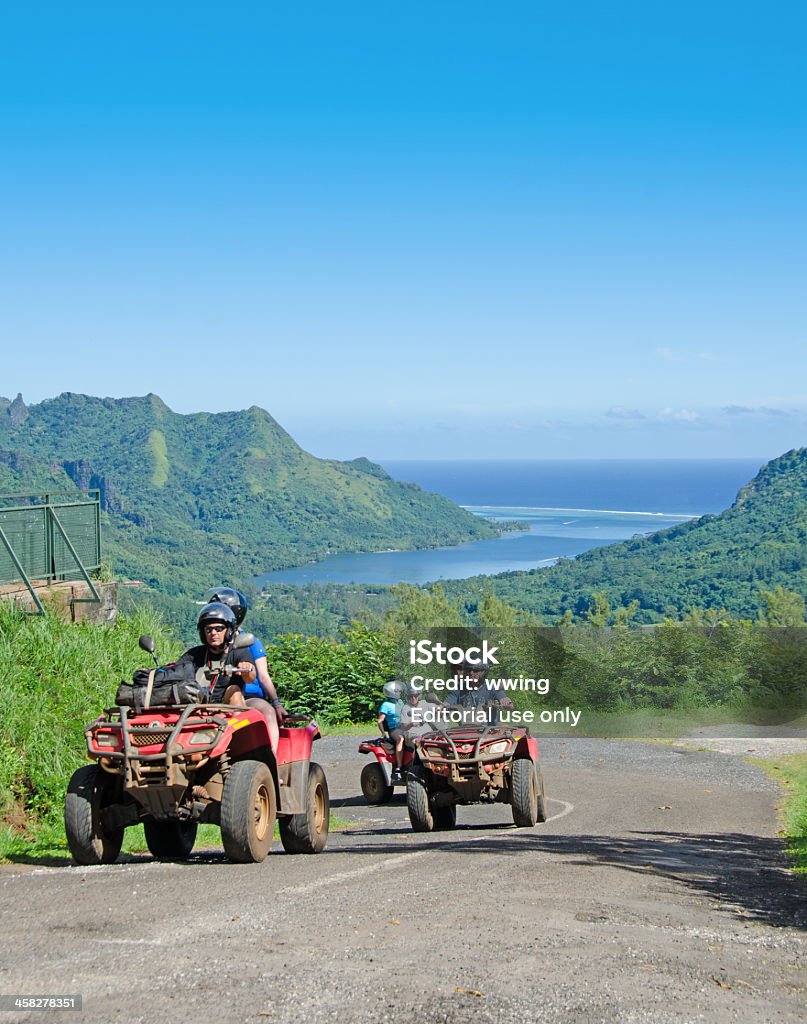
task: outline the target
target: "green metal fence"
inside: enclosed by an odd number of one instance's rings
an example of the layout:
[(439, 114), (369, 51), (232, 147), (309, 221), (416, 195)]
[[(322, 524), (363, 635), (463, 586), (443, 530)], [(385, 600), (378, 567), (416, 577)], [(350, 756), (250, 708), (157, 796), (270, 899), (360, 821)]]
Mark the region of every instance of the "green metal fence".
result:
[(98, 596), (88, 573), (99, 568), (101, 563), (100, 530), (100, 492), (95, 490), (52, 492), (41, 495), (0, 495), (0, 584), (23, 581), (31, 592), (38, 609), (43, 610), (31, 584), (32, 580), (52, 581), (57, 580), (84, 579), (89, 585), (95, 602)]

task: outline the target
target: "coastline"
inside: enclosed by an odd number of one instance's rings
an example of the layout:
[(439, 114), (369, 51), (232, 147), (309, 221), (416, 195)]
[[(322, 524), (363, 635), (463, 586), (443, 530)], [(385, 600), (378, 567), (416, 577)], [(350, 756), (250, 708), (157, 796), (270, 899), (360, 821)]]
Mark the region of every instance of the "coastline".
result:
[[(492, 539), (464, 541), (456, 545), (439, 545), (428, 548), (333, 553), (318, 561), (261, 574), (252, 578), (261, 589), (276, 584), (285, 586), (334, 585), (392, 586), (400, 582), (423, 586), (446, 580), (454, 580), (547, 568), (563, 558), (575, 557), (583, 552), (698, 518), (691, 515), (590, 509), (582, 510), (527, 506), (470, 506), (463, 506), (481, 518), (496, 522), (493, 513), (507, 509), (546, 514), (520, 518), (531, 527), (523, 531), (507, 531)], [(569, 521), (554, 521), (568, 514), (588, 513)], [(635, 520), (636, 529), (631, 530), (631, 520)]]

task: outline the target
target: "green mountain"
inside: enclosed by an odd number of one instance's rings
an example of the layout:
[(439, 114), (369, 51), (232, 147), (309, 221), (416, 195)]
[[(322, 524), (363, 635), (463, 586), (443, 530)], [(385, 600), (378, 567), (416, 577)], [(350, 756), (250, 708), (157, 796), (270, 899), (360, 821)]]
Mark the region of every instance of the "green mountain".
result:
[(174, 414), (155, 394), (140, 398), (103, 399), (68, 393), (27, 408), (21, 398), (0, 400), (0, 491), (8, 492), (100, 488), (104, 519), (104, 556), (118, 573), (159, 585), (165, 594), (195, 591), (224, 579), (238, 581), (267, 570), (305, 563), (333, 552), (430, 547), (495, 536), (491, 528), (444, 497), (422, 491), (417, 485), (395, 481), (380, 467), (363, 458), (347, 462), (317, 459), (304, 451), (267, 412), (254, 406), (243, 412)]
[(468, 598), (469, 591), (487, 589), (513, 605), (549, 619), (568, 612), (584, 617), (596, 592), (604, 592), (613, 608), (638, 601), (637, 622), (655, 622), (666, 616), (678, 617), (692, 608), (724, 608), (735, 616), (756, 618), (760, 603), (759, 591), (781, 586), (807, 597), (807, 448), (791, 451), (765, 465), (751, 482), (741, 489), (732, 507), (717, 516), (707, 516), (657, 533), (585, 552), (573, 559), (563, 559), (552, 567), (471, 580), (446, 582), (444, 588), (451, 596)]

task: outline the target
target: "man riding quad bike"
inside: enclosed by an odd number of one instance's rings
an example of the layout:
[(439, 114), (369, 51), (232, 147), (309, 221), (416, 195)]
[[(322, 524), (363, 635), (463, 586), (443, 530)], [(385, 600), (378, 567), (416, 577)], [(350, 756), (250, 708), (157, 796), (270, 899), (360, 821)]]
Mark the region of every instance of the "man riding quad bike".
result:
[[(261, 862), (270, 849), (277, 815), (282, 843), (287, 852), (319, 853), (327, 842), (329, 819), (328, 787), (322, 768), (310, 760), (311, 745), (320, 734), (316, 723), (306, 717), (286, 718), (273, 751), (266, 719), (257, 709), (245, 707), (238, 680), (255, 675), (245, 651), (255, 639), (249, 634), (236, 634), (235, 617), (228, 607), (213, 603), (202, 608), (197, 625), (202, 645), (187, 652), (175, 664), (135, 674), (134, 685), (122, 684), (118, 692), (118, 706), (106, 710), (85, 732), (91, 763), (75, 771), (68, 787), (64, 811), (67, 840), (74, 859), (81, 864), (112, 863), (120, 852), (125, 828), (142, 822), (148, 848), (157, 859), (185, 859), (193, 848), (199, 822), (219, 825), (225, 852), (233, 861)], [(141, 636), (140, 646), (154, 655), (154, 640)]]
[(513, 706), (508, 696), (500, 694), (495, 685), (486, 683), (486, 665), (466, 662), (458, 667), (457, 681), (463, 688), (450, 693), (437, 716), (443, 720), (433, 725), (431, 732), (420, 737), (416, 744), (414, 761), (407, 774), (407, 808), (414, 831), (431, 831), (436, 828), (453, 828), (456, 823), (457, 804), (509, 802), (516, 826), (531, 827), (547, 819), (547, 801), (538, 756), (537, 740), (524, 727), (512, 728), (500, 722), (500, 709)]

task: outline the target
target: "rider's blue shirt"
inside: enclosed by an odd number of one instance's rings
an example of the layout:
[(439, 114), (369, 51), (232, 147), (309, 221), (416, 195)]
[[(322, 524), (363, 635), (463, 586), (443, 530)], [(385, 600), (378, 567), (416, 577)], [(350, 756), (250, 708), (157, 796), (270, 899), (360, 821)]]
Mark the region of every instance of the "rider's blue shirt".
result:
[[(243, 693), (245, 697), (263, 697), (264, 693), (259, 680), (257, 678), (252, 682), (243, 686)], [(248, 649), (249, 653), (253, 661), (257, 663), (257, 659), (261, 657), (266, 657), (266, 651), (261, 641), (257, 639)]]
[(399, 728), (400, 720), (397, 709), (396, 703), (387, 700), (382, 703), (379, 710), (379, 714), (384, 715), (386, 728), (390, 732), (394, 729)]

